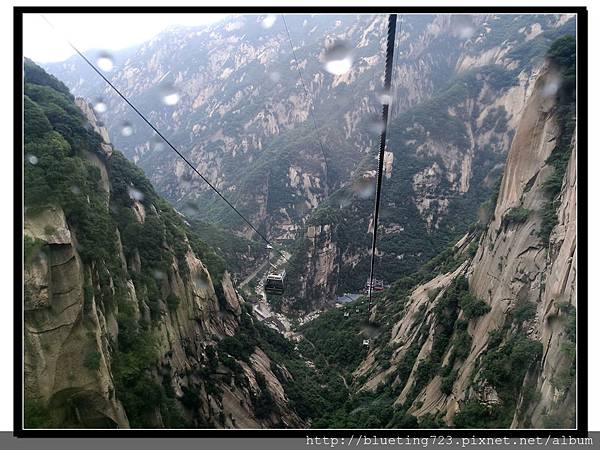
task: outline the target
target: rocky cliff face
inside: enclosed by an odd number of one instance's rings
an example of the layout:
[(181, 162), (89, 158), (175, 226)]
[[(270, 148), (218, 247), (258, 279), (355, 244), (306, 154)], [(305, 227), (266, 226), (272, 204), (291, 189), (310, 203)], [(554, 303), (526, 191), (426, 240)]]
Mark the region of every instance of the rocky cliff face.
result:
[[(393, 93), (380, 93), (386, 16), (316, 16), (289, 16), (288, 24), (309, 94), (302, 88), (280, 16), (269, 29), (264, 27), (259, 16), (233, 16), (206, 29), (174, 29), (125, 54), (114, 55), (115, 67), (108, 76), (181, 148), (199, 170), (272, 239), (295, 246), (294, 257), (299, 261), (291, 267), (293, 291), (285, 303), (296, 310), (319, 308), (343, 292), (355, 292), (365, 284), (371, 226), (372, 188), (365, 180), (372, 180), (377, 143), (381, 97), (393, 97), (384, 189), (378, 276), (388, 283), (425, 262), (465, 231), (499, 176), (508, 148), (540, 67), (543, 54), (554, 36), (573, 31), (574, 17), (554, 15), (477, 15), (405, 15), (398, 29)], [(203, 217), (250, 239), (253, 232), (148, 133), (147, 128), (96, 78), (81, 75), (88, 71), (77, 58), (47, 67), (76, 92), (95, 102), (99, 97), (108, 106), (103, 118), (114, 141), (146, 172), (159, 191), (189, 216)], [(348, 72), (334, 76), (323, 69), (327, 48), (336, 40), (346, 43), (354, 62)], [(342, 209), (339, 220), (350, 222), (353, 228), (334, 221), (324, 222), (322, 209)], [(314, 227), (328, 225), (328, 235), (308, 237)], [(180, 101), (165, 105), (163, 101), (171, 94)], [(315, 265), (306, 274), (300, 260)], [(324, 156), (318, 142), (319, 135), (324, 143)], [(313, 119), (318, 123), (319, 132), (313, 130)]]
[[(398, 113), (389, 123), (388, 153), (385, 157), (377, 267), (377, 277), (388, 283), (415, 269), (462, 235), (476, 216), (480, 204), (489, 196), (501, 174), (505, 158), (543, 64), (542, 56), (547, 46), (539, 46), (538, 58), (524, 60), (522, 44), (518, 41), (506, 42), (490, 51), (484, 50), (493, 44), (492, 30), (461, 46), (462, 53), (449, 58), (449, 82)], [(345, 292), (355, 292), (363, 287), (366, 279), (372, 232), (372, 203), (376, 160), (367, 156), (357, 168), (355, 177), (339, 190), (333, 192), (309, 217), (303, 231), (303, 246), (297, 244), (295, 253), (298, 263), (292, 265), (291, 275), (302, 279), (302, 284), (290, 293), (289, 303), (302, 309), (318, 307)], [(294, 267), (304, 267), (305, 261), (317, 261), (326, 253), (334, 262), (320, 268), (318, 275), (311, 276), (302, 269), (296, 275)], [(433, 21), (437, 38), (451, 36), (457, 25), (439, 18)], [(309, 237), (315, 226), (328, 226), (329, 236)], [(559, 32), (552, 28), (536, 36), (542, 42)], [(436, 39), (437, 44), (429, 44), (426, 51), (436, 57), (439, 43)], [(503, 23), (481, 25), (496, 30), (509, 26)], [(399, 48), (412, 48), (409, 43), (400, 39)], [(406, 86), (412, 82), (404, 79), (400, 85)], [(400, 71), (405, 60), (399, 57)]]
[[(302, 228), (312, 211), (339, 187), (351, 185), (355, 175), (362, 176), (361, 160), (376, 149), (381, 77), (386, 17), (363, 15), (303, 15), (286, 18), (309, 94), (302, 89), (280, 16), (265, 24), (258, 16), (232, 16), (206, 29), (171, 29), (136, 49), (114, 55), (115, 67), (109, 75), (113, 82), (169, 136), (210, 180), (221, 189), (257, 223), (262, 224), (271, 237), (287, 243), (304, 234)], [(496, 164), (507, 151), (510, 137), (535, 77), (531, 63), (542, 53), (550, 34), (564, 32), (575, 24), (572, 17), (553, 15), (482, 15), (478, 16), (442, 15), (405, 15), (398, 32), (392, 112), (393, 117), (429, 99), (445, 89), (452, 78), (490, 66), (503, 67), (517, 83), (501, 91), (497, 85), (487, 85), (478, 96), (464, 104), (449, 105), (448, 114), (468, 123), (469, 142), (448, 148), (443, 138), (407, 139), (423, 157), (442, 156), (444, 161), (402, 173), (412, 180), (411, 194), (428, 233), (447, 233), (455, 224), (444, 223), (453, 199), (477, 190), (479, 178), (474, 169), (486, 161)], [(140, 121), (96, 78), (90, 76), (78, 58), (47, 68), (67, 83), (74, 92), (96, 102), (100, 97), (109, 109), (103, 118), (116, 145), (145, 170), (162, 195), (180, 207), (186, 204), (202, 205), (200, 214), (248, 236), (248, 229), (214, 198), (208, 189), (157, 143)], [(345, 42), (353, 56), (352, 68), (344, 74), (333, 75), (323, 70), (327, 49), (336, 39)], [(390, 173), (400, 173), (406, 142), (390, 136), (395, 165), (390, 159)], [(419, 120), (404, 125), (427, 130), (427, 124)], [(323, 158), (316, 134), (322, 137), (326, 154)], [(321, 129), (313, 131), (313, 117)], [(122, 133), (126, 124), (135, 131)]]
[[(457, 426), (542, 427), (570, 427), (575, 425), (575, 355), (577, 158), (576, 142), (565, 126), (572, 119), (563, 117), (565, 105), (557, 105), (556, 82), (565, 72), (553, 64), (545, 64), (536, 81), (521, 118), (509, 152), (493, 216), (483, 233), (474, 232), (465, 236), (452, 250), (451, 271), (437, 270), (438, 275), (401, 295), (390, 293), (374, 308), (372, 320), (383, 322), (396, 315), (397, 320), (384, 327), (378, 343), (355, 373), (365, 390), (390, 389), (394, 396), (398, 422), (408, 415), (416, 416), (420, 423)], [(559, 175), (559, 189), (555, 199), (548, 199), (549, 182), (559, 169), (553, 162), (558, 152), (564, 152), (565, 168)], [(543, 235), (544, 221), (548, 214), (556, 214), (556, 220), (547, 240)], [(559, 148), (566, 139), (567, 145)]]
[(65, 88), (32, 64), (26, 62), (26, 188), (24, 296), (25, 427), (240, 427), (299, 426), (304, 423), (289, 405), (281, 380), (272, 372), (287, 373), (258, 346), (252, 345), (244, 357), (233, 358), (222, 342), (235, 337), (243, 323), (252, 328), (252, 321), (226, 270), (217, 268), (218, 257), (190, 230), (174, 210), (155, 194), (150, 184), (112, 146), (87, 103), (77, 100), (78, 111)]
[[(392, 286), (377, 298), (369, 317), (362, 300), (323, 315), (298, 329), (298, 348), (256, 323), (232, 282), (224, 262), (153, 189), (148, 180), (113, 147), (87, 101), (74, 102), (64, 86), (28, 63), (25, 90), (25, 417), (29, 426), (108, 427), (260, 427), (313, 425), (331, 426), (414, 427), (572, 427), (575, 397), (577, 155), (574, 128), (574, 41), (567, 38), (551, 48), (548, 62), (536, 58), (537, 50), (574, 23), (562, 15), (524, 26), (520, 18), (479, 18), (475, 28), (425, 16), (404, 27), (401, 40), (413, 58), (398, 70), (414, 83), (399, 95), (405, 107), (393, 120), (385, 169), (378, 267)], [(294, 111), (279, 109), (295, 126), (277, 128), (280, 122), (265, 118), (270, 139), (237, 147), (232, 138), (238, 130), (230, 120), (242, 98), (236, 92), (250, 63), (217, 48), (195, 56), (219, 67), (222, 82), (241, 75), (223, 94), (226, 104), (207, 91), (194, 100), (213, 121), (210, 126), (179, 109), (157, 108), (152, 119), (169, 122), (180, 143), (194, 141), (208, 129), (228, 152), (200, 152), (198, 160), (218, 184), (237, 197), (274, 236), (296, 240), (289, 271), (289, 289), (301, 298), (285, 298), (284, 307), (311, 310), (346, 287), (364, 286), (373, 192), (373, 159), (361, 156), (337, 171), (348, 174), (348, 181), (326, 172), (317, 147), (298, 153), (290, 137), (308, 147), (307, 106), (301, 97), (289, 97)], [(142, 100), (167, 72), (158, 68), (157, 78), (136, 84), (135, 62), (150, 58), (149, 69), (161, 67), (160, 60), (204, 35), (183, 30), (175, 43), (150, 42), (118, 76)], [(148, 167), (166, 167), (181, 178), (181, 202), (193, 179), (161, 152), (136, 152)], [(235, 30), (247, 29), (248, 21), (233, 18), (212, 38), (227, 50), (241, 44)], [(315, 75), (311, 85), (345, 90), (362, 78), (360, 63), (348, 74), (329, 80)], [(326, 30), (345, 29), (367, 48), (374, 37), (362, 29), (319, 19)], [(245, 170), (244, 178), (226, 181), (225, 155)], [(347, 143), (360, 113), (344, 115)], [(186, 90), (191, 69), (181, 69), (173, 82)], [(480, 223), (465, 232), (488, 193), (493, 200), (480, 209)], [(453, 31), (467, 45), (443, 47)], [(196, 119), (191, 136), (177, 134)], [(498, 191), (494, 193), (494, 177), (503, 172)], [(444, 244), (463, 234), (463, 238), (443, 251)], [(492, 20), (510, 20), (503, 27), (491, 26)], [(209, 213), (227, 222), (218, 207)], [(166, 191), (171, 183), (155, 175)], [(241, 235), (248, 230), (228, 222)], [(367, 30), (377, 30), (377, 17)], [(302, 67), (316, 63), (309, 57)], [(458, 76), (446, 85), (450, 73)]]
[[(474, 259), (470, 285), (473, 293), (491, 304), (490, 322), (498, 326), (510, 311), (527, 301), (535, 306), (535, 315), (528, 324), (527, 332), (530, 337), (543, 343), (544, 349), (540, 370), (531, 381), (540, 394), (539, 403), (514, 416), (513, 426), (523, 425), (528, 417), (534, 426), (543, 424), (543, 416), (561, 415), (566, 420), (572, 419), (572, 385), (559, 385), (559, 378), (569, 371), (571, 362), (565, 349), (570, 339), (567, 331), (569, 314), (576, 308), (576, 268), (577, 152), (574, 138), (570, 143), (568, 164), (558, 199), (557, 222), (550, 235), (549, 248), (545, 247), (539, 235), (542, 228), (543, 213), (547, 200), (543, 185), (556, 168), (546, 162), (557, 146), (560, 130), (557, 121), (557, 110), (552, 85), (560, 77), (547, 68), (543, 77), (537, 82), (535, 92), (528, 104), (510, 152), (493, 220)], [(474, 332), (481, 337), (475, 346), (483, 347), (486, 340), (481, 330), (489, 332), (490, 325), (483, 325)], [(511, 219), (518, 208), (526, 212), (527, 218), (520, 223), (511, 223)]]

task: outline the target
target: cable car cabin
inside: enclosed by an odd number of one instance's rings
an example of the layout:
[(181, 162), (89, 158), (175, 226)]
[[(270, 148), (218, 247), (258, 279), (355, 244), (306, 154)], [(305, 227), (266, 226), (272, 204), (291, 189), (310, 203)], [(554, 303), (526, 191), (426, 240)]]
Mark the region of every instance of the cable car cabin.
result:
[[(373, 279), (372, 288), (373, 292), (380, 292), (384, 290), (384, 284), (383, 280), (375, 279)], [(367, 280), (365, 291), (368, 292), (370, 284), (369, 280)]]
[(286, 274), (284, 270), (283, 272), (279, 273), (269, 273), (267, 276), (265, 285), (264, 289), (267, 294), (276, 295), (282, 295), (285, 290), (285, 280)]

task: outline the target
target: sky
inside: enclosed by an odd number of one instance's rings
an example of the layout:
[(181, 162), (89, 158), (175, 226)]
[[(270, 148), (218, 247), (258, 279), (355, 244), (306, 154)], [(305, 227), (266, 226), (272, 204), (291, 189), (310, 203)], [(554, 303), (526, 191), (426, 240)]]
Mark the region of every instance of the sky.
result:
[(44, 14), (48, 21), (53, 25), (54, 29), (38, 14), (24, 14), (23, 21), (23, 47), (24, 55), (39, 63), (63, 61), (75, 53), (66, 42), (66, 38), (82, 51), (93, 49), (100, 49), (109, 52), (126, 48), (147, 41), (166, 28), (173, 25), (200, 26), (211, 24), (224, 18), (226, 14), (160, 14), (144, 13), (128, 14), (124, 13), (82, 14), (69, 13), (65, 14)]

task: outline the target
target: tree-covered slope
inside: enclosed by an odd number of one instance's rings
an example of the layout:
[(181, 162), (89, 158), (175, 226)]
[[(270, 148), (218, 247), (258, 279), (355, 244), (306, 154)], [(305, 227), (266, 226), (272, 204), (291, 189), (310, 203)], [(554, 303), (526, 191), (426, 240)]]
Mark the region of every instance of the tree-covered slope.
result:
[[(378, 114), (387, 18), (383, 15), (291, 15), (286, 19), (308, 92), (304, 92), (281, 17), (277, 16), (270, 29), (263, 26), (261, 15), (233, 15), (207, 28), (172, 28), (139, 47), (112, 55), (116, 65), (108, 77), (164, 131), (210, 181), (220, 187), (236, 205), (273, 238), (289, 241), (295, 239), (309, 213), (331, 192), (351, 181), (366, 153), (372, 154), (378, 145), (375, 118)], [(549, 14), (529, 15), (407, 15), (403, 15), (398, 33), (392, 111), (395, 116), (446, 89), (450, 80), (466, 71), (486, 65), (501, 65), (528, 74), (549, 44), (548, 34), (569, 32), (575, 28), (573, 17)], [(197, 215), (226, 227), (248, 232), (244, 224), (152, 136), (146, 127), (77, 56), (65, 62), (46, 66), (78, 94), (93, 102), (100, 98), (108, 106), (104, 119), (114, 143), (143, 168), (162, 194), (179, 208), (191, 202), (197, 209)], [(354, 62), (348, 73), (333, 75), (324, 69), (327, 48), (336, 40), (343, 41), (350, 50)], [(180, 100), (174, 105), (164, 104), (163, 93), (177, 92)], [(122, 133), (125, 122), (132, 127), (134, 133)], [(323, 138), (325, 161), (316, 137)], [(313, 129), (313, 118), (319, 131)]]
[[(444, 85), (428, 98), (390, 119), (384, 166), (375, 276), (387, 283), (412, 272), (466, 232), (479, 215), (490, 213), (482, 205), (497, 186), (508, 150), (538, 75), (544, 63), (544, 56), (555, 36), (571, 35), (573, 22), (568, 22), (558, 28), (543, 32), (527, 42), (529, 50), (524, 53), (525, 45), (517, 43), (506, 47), (502, 57), (489, 65), (487, 59), (467, 69), (459, 65)], [(335, 191), (312, 212), (293, 248), (294, 259), (290, 262), (290, 289), (286, 303), (291, 309), (309, 310), (335, 300), (335, 296), (347, 292), (356, 292), (364, 287), (368, 273), (372, 235), (373, 197), (377, 162), (372, 153), (358, 163), (355, 176), (341, 188)]]
[[(314, 375), (288, 341), (256, 320), (242, 298), (237, 294), (225, 262), (169, 204), (158, 196), (142, 171), (111, 146), (87, 103), (73, 98), (64, 85), (31, 62), (25, 60), (25, 127), (24, 174), (25, 192), (24, 249), (25, 428), (134, 427), (282, 427), (303, 426), (309, 418), (304, 395), (309, 384), (320, 396), (322, 388), (314, 385)], [(230, 243), (213, 230), (196, 223), (196, 230), (203, 231), (225, 251)]]
[[(343, 306), (341, 310), (329, 311), (299, 329), (307, 341), (299, 346), (317, 361), (325, 361), (343, 375), (350, 389), (338, 408), (324, 415), (322, 424), (333, 427), (359, 426), (402, 428), (567, 428), (575, 426), (576, 352), (577, 268), (577, 148), (573, 133), (575, 116), (575, 90), (572, 82), (576, 59), (575, 39), (568, 35), (553, 42), (516, 131), (498, 189), (491, 197), (489, 212), (469, 232), (415, 272), (396, 280), (387, 291), (375, 296), (372, 312), (367, 316), (365, 298)], [(338, 345), (343, 352), (331, 352)], [(368, 338), (368, 349), (362, 344)]]

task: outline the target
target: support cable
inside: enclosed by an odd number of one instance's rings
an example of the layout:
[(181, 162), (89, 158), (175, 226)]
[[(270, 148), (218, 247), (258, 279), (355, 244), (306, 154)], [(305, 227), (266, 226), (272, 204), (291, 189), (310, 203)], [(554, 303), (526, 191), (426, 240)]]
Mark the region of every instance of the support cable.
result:
[[(163, 135), (154, 124), (150, 122), (140, 110), (104, 75), (77, 47), (64, 36), (62, 36), (70, 47), (111, 87), (133, 110), (178, 156), (237, 214), (258, 236), (282, 256), (286, 260), (285, 254), (277, 248), (224, 196), (221, 193), (207, 178), (201, 174), (191, 162)], [(52, 29), (58, 31), (50, 21), (46, 17), (42, 15), (42, 17)]]
[(315, 103), (309, 92), (300, 68), (299, 63), (292, 40), (290, 32), (284, 14), (281, 14), (281, 16), (292, 52), (301, 84), (307, 96), (313, 105), (313, 114), (311, 115), (312, 121), (323, 158), (325, 167), (325, 193), (327, 197), (329, 184), (328, 175), (328, 164), (326, 155), (319, 130), (314, 116), (314, 112), (316, 109)]
[[(383, 104), (382, 113), (383, 127), (380, 138), (380, 145), (378, 157), (377, 182), (373, 219), (373, 236), (371, 254), (370, 271), (368, 289), (368, 314), (371, 310), (374, 270), (376, 251), (376, 246), (378, 226), (383, 170), (389, 111), (389, 101)], [(388, 20), (387, 46), (386, 51), (384, 86), (384, 98), (391, 98), (391, 91), (390, 93), (393, 66), (394, 46), (396, 30), (397, 14), (390, 14)]]

